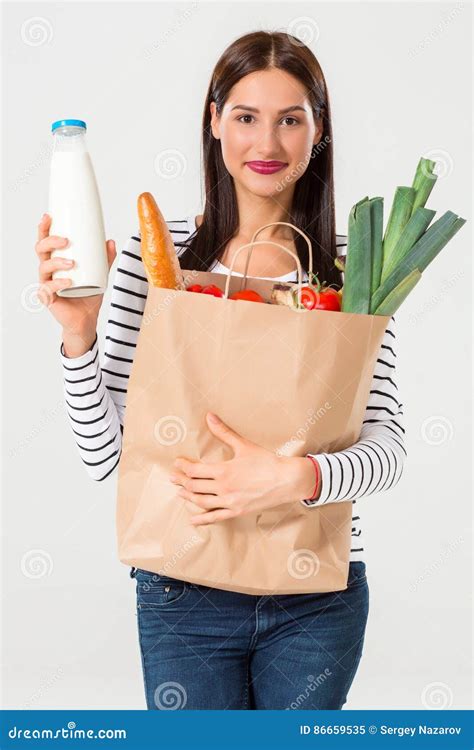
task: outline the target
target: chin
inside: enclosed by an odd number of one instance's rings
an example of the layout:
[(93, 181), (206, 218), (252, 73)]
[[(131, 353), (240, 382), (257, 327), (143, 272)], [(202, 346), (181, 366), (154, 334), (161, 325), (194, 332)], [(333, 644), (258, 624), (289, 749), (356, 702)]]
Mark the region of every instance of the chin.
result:
[(284, 191), (280, 189), (274, 185), (270, 188), (265, 189), (259, 189), (254, 186), (245, 185), (246, 189), (248, 192), (256, 197), (263, 198), (267, 198), (279, 195)]
[(282, 172), (278, 174), (278, 178), (271, 179), (270, 176), (262, 176), (255, 174), (255, 178), (249, 180), (247, 175), (245, 180), (240, 180), (240, 184), (249, 192), (259, 197), (267, 197), (281, 194), (287, 185), (286, 181), (282, 179), (281, 175), (284, 175), (286, 170), (282, 170)]

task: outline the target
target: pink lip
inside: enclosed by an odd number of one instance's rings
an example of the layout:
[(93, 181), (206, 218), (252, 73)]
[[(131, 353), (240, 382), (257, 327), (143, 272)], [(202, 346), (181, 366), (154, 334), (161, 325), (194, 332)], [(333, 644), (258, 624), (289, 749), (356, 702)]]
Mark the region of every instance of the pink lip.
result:
[(245, 163), (249, 168), (258, 173), (263, 174), (270, 174), (279, 171), (287, 166), (287, 164), (283, 162), (277, 161), (250, 161)]

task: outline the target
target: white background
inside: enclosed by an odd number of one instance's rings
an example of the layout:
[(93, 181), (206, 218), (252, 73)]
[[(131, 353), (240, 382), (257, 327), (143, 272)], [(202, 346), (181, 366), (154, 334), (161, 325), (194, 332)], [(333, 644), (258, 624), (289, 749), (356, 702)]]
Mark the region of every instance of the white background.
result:
[[(93, 483), (82, 466), (64, 410), (59, 355), (60, 329), (48, 312), (34, 302), (38, 263), (34, 248), (38, 220), (47, 207), (50, 128), (55, 119), (78, 118), (87, 121), (89, 145), (101, 191), (107, 231), (120, 250), (129, 235), (137, 232), (136, 197), (143, 191), (152, 191), (168, 221), (201, 212), (200, 131), (203, 103), (212, 70), (224, 48), (240, 35), (257, 29), (299, 31), (321, 62), (330, 93), (334, 128), (337, 231), (346, 234), (349, 208), (364, 195), (385, 197), (385, 221), (396, 185), (410, 185), (420, 155), (440, 160), (441, 173), (427, 206), (441, 214), (449, 208), (469, 221), (435, 260), (397, 315), (397, 376), (405, 413), (408, 458), (402, 479), (393, 490), (360, 500), (370, 594), (370, 612), (362, 660), (345, 709), (470, 708), (471, 474), (471, 184), (471, 7), (466, 3), (202, 3), (19, 3), (4, 5), (4, 33), (3, 306), (2, 331), (4, 335), (3, 564), (4, 708), (145, 708), (135, 614), (135, 584), (116, 557), (115, 520), (116, 472), (103, 483)], [(184, 166), (173, 180), (165, 175), (167, 149), (175, 150)], [(102, 310), (99, 337), (101, 349), (108, 295)]]

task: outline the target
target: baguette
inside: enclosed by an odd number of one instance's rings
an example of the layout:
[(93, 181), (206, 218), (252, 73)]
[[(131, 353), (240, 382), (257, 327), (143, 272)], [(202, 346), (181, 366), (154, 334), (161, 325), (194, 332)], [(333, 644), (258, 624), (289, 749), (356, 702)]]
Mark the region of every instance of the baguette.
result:
[(185, 286), (179, 262), (170, 232), (152, 194), (146, 191), (138, 196), (137, 205), (141, 237), (141, 252), (146, 274), (150, 284), (157, 287), (184, 290)]

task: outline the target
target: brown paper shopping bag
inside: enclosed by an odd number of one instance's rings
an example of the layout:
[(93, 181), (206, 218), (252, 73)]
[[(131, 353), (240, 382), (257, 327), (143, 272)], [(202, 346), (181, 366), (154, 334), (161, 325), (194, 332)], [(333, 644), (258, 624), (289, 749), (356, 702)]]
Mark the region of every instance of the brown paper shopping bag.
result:
[[(122, 451), (119, 467), (116, 525), (119, 557), (123, 563), (197, 584), (256, 595), (339, 591), (347, 588), (351, 538), (352, 501), (344, 501), (311, 509), (293, 498), (277, 507), (202, 526), (193, 526), (188, 519), (200, 510), (176, 494), (180, 487), (168, 480), (175, 457), (212, 462), (233, 458), (231, 449), (212, 434), (206, 424), (206, 412), (213, 411), (239, 434), (280, 455), (293, 456), (341, 450), (358, 441), (375, 363), (389, 317), (326, 311), (297, 311), (281, 305), (229, 300), (228, 296), (250, 280), (250, 286), (269, 301), (274, 281), (246, 276), (251, 249), (259, 243), (254, 237), (251, 243), (242, 246), (235, 255), (225, 283), (224, 297), (154, 287), (150, 284), (128, 387)], [(183, 271), (186, 283), (215, 284), (222, 288), (223, 275), (211, 272)], [(239, 252), (249, 247), (244, 277), (231, 276)], [(298, 270), (298, 289), (301, 293), (302, 272), (300, 258), (282, 245), (275, 244), (293, 256)]]

